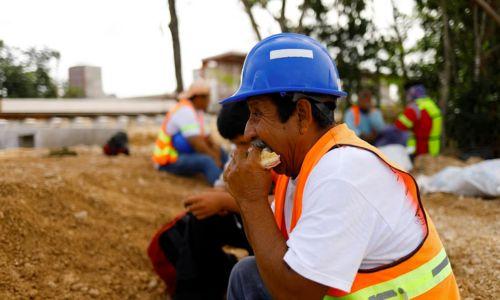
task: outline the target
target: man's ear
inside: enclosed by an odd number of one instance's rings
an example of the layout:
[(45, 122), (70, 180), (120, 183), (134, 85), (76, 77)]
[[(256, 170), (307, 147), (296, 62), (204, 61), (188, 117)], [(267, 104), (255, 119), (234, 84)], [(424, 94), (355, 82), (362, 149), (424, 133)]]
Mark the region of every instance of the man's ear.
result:
[(312, 109), (311, 103), (307, 100), (303, 98), (297, 102), (297, 110), (299, 126), (299, 132), (302, 134), (306, 132), (313, 122)]

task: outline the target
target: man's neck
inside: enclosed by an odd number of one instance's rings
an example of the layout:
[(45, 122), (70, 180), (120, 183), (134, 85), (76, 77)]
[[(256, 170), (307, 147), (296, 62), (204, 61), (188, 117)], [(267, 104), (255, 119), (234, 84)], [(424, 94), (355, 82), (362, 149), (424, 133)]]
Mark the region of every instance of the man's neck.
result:
[(291, 178), (294, 179), (299, 175), (301, 168), (307, 154), (324, 134), (336, 125), (335, 124), (326, 128), (319, 128), (313, 132), (311, 132), (308, 136), (304, 137), (302, 144), (298, 150), (295, 159), (301, 163), (296, 166), (292, 172)]

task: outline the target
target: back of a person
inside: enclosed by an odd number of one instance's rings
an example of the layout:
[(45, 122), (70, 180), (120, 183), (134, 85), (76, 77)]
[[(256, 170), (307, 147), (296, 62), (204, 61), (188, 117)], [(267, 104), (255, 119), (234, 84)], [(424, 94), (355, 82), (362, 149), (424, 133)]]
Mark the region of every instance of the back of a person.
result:
[[(433, 135), (433, 131), (437, 131), (435, 127), (440, 127), (441, 127), (441, 117), (439, 109), (433, 100), (427, 98), (421, 98), (416, 100), (416, 104), (418, 108), (420, 117), (415, 124), (414, 134), (416, 139), (416, 153), (417, 155), (429, 153), (435, 155), (439, 153), (439, 149), (431, 149), (430, 145), (434, 140), (434, 143), (439, 142), (440, 134), (440, 128), (439, 128), (438, 133)], [(434, 113), (434, 115), (430, 114)]]

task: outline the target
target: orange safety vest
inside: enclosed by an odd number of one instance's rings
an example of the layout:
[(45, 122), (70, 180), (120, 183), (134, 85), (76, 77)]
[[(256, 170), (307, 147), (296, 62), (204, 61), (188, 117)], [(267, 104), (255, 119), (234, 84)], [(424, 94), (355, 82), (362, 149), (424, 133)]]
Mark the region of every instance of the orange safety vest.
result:
[(190, 100), (185, 99), (181, 99), (166, 115), (163, 121), (159, 132), (156, 140), (152, 158), (154, 162), (159, 165), (167, 165), (176, 162), (178, 157), (178, 153), (172, 143), (172, 134), (167, 131), (167, 127), (169, 122), (172, 117), (180, 108), (184, 107), (188, 107), (193, 110), (193, 111), (197, 117), (201, 132), (201, 136), (205, 135), (204, 125), (203, 114), (198, 114)]
[[(369, 270), (359, 270), (354, 280), (351, 291), (347, 293), (331, 287), (323, 299), (342, 299), (346, 300), (357, 299), (377, 300), (386, 299), (460, 299), (458, 288), (449, 260), (432, 221), (423, 208), (420, 198), (417, 184), (412, 176), (390, 161), (376, 148), (356, 136), (344, 123), (333, 128), (323, 135), (308, 152), (301, 167), (296, 186), (290, 228), (291, 233), (301, 216), (302, 208), (302, 197), (309, 174), (323, 155), (335, 147), (346, 146), (356, 147), (372, 152), (391, 169), (406, 186), (408, 198), (412, 203), (425, 231), (425, 237), (422, 243), (410, 254), (388, 265)], [(288, 176), (280, 175), (276, 183), (275, 196), (275, 219), (283, 235), (288, 239), (288, 234), (285, 223), (284, 208), (287, 186), (289, 180)]]
[(354, 124), (356, 127), (359, 126), (360, 122), (360, 110), (358, 105), (352, 105), (351, 108), (352, 114), (353, 112), (354, 120)]

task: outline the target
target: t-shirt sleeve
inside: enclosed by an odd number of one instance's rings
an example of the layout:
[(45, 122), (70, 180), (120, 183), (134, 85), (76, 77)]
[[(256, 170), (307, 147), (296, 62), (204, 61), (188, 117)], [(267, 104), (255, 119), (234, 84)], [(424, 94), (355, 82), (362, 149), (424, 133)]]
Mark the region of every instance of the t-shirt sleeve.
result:
[(360, 131), (358, 127), (354, 124), (354, 114), (353, 114), (351, 109), (347, 109), (345, 114), (344, 121), (348, 127), (352, 130), (359, 136), (361, 132)]
[(296, 272), (304, 277), (321, 284), (348, 292), (351, 288), (354, 279), (364, 257), (378, 217), (376, 212), (370, 204), (354, 186), (344, 180), (327, 176), (315, 180), (310, 180), (306, 186), (304, 194), (302, 215), (287, 241), (288, 249), (283, 260)]
[(377, 109), (375, 109), (370, 115), (370, 123), (374, 130), (378, 133), (379, 133), (385, 128), (385, 124), (381, 111)]
[(201, 134), (201, 130), (198, 119), (194, 111), (188, 107), (184, 107), (180, 109), (173, 115), (168, 128), (173, 135), (179, 132), (186, 138), (199, 135)]

